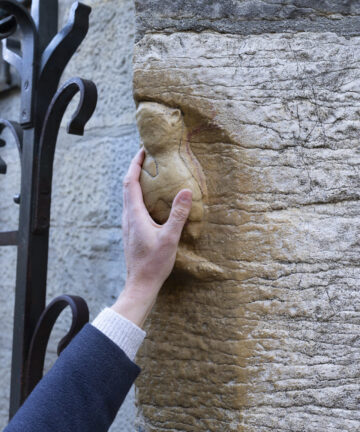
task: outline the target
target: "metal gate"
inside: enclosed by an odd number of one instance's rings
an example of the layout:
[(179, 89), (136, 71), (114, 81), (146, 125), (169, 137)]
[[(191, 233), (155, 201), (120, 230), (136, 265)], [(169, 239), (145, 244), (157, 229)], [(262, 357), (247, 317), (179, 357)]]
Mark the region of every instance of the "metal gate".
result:
[[(21, 83), (21, 104), (19, 121), (0, 119), (0, 132), (9, 127), (18, 149), (21, 173), (21, 193), (13, 198), (20, 207), (18, 231), (0, 233), (0, 246), (17, 245), (17, 259), (10, 404), (10, 419), (42, 377), (46, 348), (52, 328), (61, 311), (69, 304), (73, 316), (71, 328), (58, 347), (59, 354), (89, 319), (89, 312), (85, 301), (81, 297), (65, 295), (58, 297), (45, 307), (53, 163), (58, 133), (65, 110), (76, 93), (80, 92), (80, 102), (67, 127), (68, 133), (82, 135), (86, 124), (95, 110), (97, 99), (96, 86), (90, 81), (79, 78), (70, 79), (58, 89), (60, 78), (67, 64), (87, 34), (91, 7), (77, 2), (73, 4), (67, 25), (58, 33), (58, 0), (33, 0), (31, 10), (15, 0), (0, 0), (0, 7), (6, 15), (0, 22), (0, 38), (3, 44), (3, 59), (17, 70)], [(7, 164), (0, 156), (0, 174), (6, 174)], [(6, 145), (5, 141), (0, 139), (0, 148)]]

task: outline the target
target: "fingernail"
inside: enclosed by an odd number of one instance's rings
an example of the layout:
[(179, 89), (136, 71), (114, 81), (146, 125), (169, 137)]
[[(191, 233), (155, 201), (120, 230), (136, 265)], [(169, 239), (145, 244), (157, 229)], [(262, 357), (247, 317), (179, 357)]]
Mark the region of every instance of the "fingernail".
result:
[(185, 193), (184, 191), (180, 197), (180, 201), (187, 204), (187, 203), (191, 202), (192, 196), (192, 192), (190, 191), (185, 191)]

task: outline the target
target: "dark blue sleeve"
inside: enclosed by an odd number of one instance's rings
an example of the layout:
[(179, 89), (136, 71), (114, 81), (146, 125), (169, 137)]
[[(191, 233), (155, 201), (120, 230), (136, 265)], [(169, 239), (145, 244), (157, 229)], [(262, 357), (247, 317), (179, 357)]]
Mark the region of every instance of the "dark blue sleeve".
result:
[(52, 368), (39, 383), (5, 429), (4, 432), (104, 432), (108, 430), (129, 390), (140, 371), (139, 367), (129, 359), (122, 350), (101, 332), (88, 323), (73, 340), (60, 356)]

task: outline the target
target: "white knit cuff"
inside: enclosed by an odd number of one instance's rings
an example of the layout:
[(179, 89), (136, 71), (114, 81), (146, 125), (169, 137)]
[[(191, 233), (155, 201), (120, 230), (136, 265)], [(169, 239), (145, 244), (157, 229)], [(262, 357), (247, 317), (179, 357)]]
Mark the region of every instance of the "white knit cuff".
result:
[(133, 361), (139, 348), (141, 345), (147, 333), (141, 329), (136, 325), (113, 310), (109, 308), (105, 308), (94, 320), (91, 324), (103, 333), (115, 343), (119, 348), (123, 350), (128, 357)]

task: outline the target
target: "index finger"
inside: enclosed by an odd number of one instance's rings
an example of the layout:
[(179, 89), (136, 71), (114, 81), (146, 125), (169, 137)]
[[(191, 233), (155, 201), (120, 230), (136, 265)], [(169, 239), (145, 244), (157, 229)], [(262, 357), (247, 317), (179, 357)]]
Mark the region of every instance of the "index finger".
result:
[(139, 180), (140, 175), (143, 161), (144, 161), (145, 152), (143, 146), (136, 154), (133, 158), (131, 162), (126, 175), (124, 179), (124, 183), (130, 183), (135, 181), (135, 182)]
[(141, 148), (134, 157), (131, 162), (127, 173), (124, 178), (123, 183), (124, 205), (134, 207), (142, 204), (144, 207), (142, 192), (141, 187), (139, 182), (142, 165), (144, 160), (145, 152), (143, 148)]

